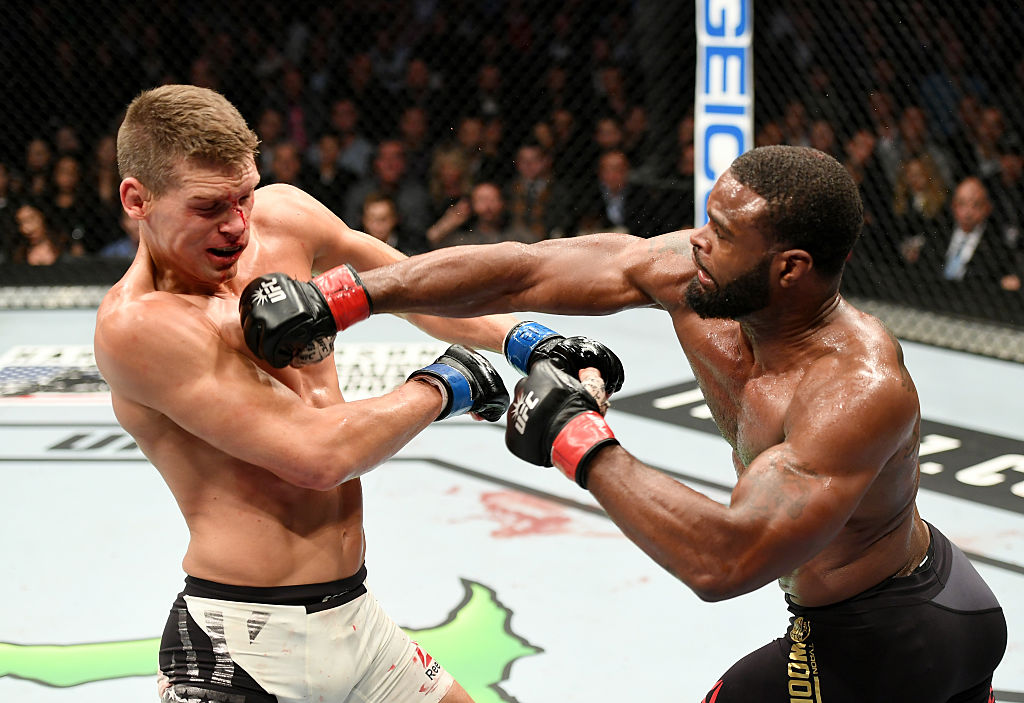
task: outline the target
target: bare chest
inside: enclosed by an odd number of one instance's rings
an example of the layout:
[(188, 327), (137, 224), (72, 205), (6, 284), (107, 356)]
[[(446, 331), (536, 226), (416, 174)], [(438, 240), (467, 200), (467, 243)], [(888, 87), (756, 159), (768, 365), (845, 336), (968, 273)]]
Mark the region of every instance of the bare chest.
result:
[(743, 465), (748, 465), (758, 454), (784, 440), (786, 431), (785, 422), (800, 377), (798, 373), (770, 374), (757, 372), (748, 361), (720, 352), (690, 355), (691, 366), (712, 416), (724, 438), (730, 443)]
[[(245, 342), (240, 321), (238, 296), (205, 298), (201, 301), (205, 314), (216, 329), (220, 338), (231, 351), (245, 357), (263, 373), (273, 378), (301, 397), (305, 402), (315, 407), (323, 407), (343, 401), (338, 384), (337, 371), (331, 358), (320, 363), (300, 368), (286, 367), (278, 370), (260, 360), (250, 351)], [(283, 270), (291, 275), (302, 277), (302, 272), (293, 271), (293, 267), (280, 267), (260, 272), (265, 273), (275, 270)], [(247, 281), (259, 274), (240, 274), (241, 281)]]

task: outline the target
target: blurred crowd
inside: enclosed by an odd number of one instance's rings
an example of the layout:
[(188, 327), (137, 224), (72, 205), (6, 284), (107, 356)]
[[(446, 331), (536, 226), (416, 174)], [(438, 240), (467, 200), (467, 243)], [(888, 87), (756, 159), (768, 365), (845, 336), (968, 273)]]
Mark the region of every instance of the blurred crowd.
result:
[[(167, 2), (150, 9), (99, 0), (76, 14), (55, 0), (44, 0), (22, 11), (0, 10), (10, 29), (7, 94), (18, 107), (0, 138), (0, 262), (46, 264), (82, 256), (131, 257), (139, 237), (131, 221), (121, 217), (114, 138), (122, 109), (140, 89), (167, 82), (187, 82), (220, 90), (239, 107), (261, 139), (261, 182), (293, 184), (313, 194), (349, 224), (412, 254), (454, 244), (567, 237), (595, 231), (618, 231), (647, 236), (693, 225), (693, 6), (654, 6), (652, 0), (547, 3), (536, 0), (405, 0), (275, 3), (261, 0), (217, 3)], [(843, 3), (826, 13), (811, 0), (756, 3), (756, 144), (804, 144), (824, 150), (844, 163), (862, 188), (866, 212), (865, 232), (850, 261), (851, 276), (891, 298), (923, 298), (948, 290), (1020, 292), (1024, 251), (1024, 148), (1015, 111), (1024, 85), (1024, 59), (1014, 48), (1024, 21), (1016, 4), (990, 0), (952, 11), (913, 1)], [(680, 47), (678, 74), (646, 70), (655, 63), (636, 26), (657, 11)], [(663, 93), (670, 105), (650, 103)], [(970, 41), (984, 35), (984, 48)]]

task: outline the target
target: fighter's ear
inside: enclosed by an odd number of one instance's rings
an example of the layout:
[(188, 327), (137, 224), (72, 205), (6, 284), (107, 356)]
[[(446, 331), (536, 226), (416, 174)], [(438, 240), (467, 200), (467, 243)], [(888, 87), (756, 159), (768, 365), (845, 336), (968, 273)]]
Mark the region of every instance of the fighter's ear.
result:
[(128, 177), (123, 180), (119, 189), (122, 205), (126, 213), (134, 219), (143, 219), (145, 216), (145, 205), (151, 196), (147, 188), (137, 179), (133, 177)]
[(778, 280), (783, 287), (789, 287), (794, 285), (812, 271), (814, 267), (813, 257), (804, 249), (789, 249), (775, 254), (775, 266), (778, 273)]

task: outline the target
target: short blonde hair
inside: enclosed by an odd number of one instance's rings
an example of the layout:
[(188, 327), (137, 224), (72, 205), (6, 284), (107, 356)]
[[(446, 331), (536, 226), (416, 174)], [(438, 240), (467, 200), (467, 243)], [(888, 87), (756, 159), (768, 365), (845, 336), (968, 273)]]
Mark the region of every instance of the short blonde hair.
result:
[(135, 177), (155, 195), (161, 195), (176, 184), (178, 164), (192, 162), (208, 166), (232, 168), (242, 168), (257, 152), (259, 140), (238, 111), (224, 96), (212, 90), (190, 85), (165, 85), (141, 93), (129, 105), (117, 136), (117, 161), (121, 178)]

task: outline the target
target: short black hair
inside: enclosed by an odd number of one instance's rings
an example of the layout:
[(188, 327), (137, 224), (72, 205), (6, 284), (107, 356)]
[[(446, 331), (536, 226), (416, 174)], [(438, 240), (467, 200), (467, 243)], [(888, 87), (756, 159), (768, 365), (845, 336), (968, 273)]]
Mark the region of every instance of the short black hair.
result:
[(846, 168), (831, 156), (814, 148), (783, 145), (772, 145), (753, 149), (739, 156), (730, 166), (731, 175), (740, 183), (764, 198), (768, 204), (768, 234), (775, 242), (808, 251), (821, 275), (832, 277), (839, 274), (863, 227), (863, 206), (858, 187)]

